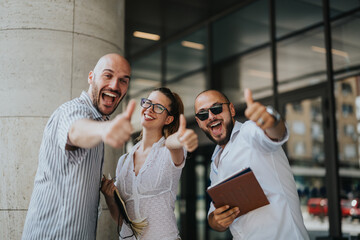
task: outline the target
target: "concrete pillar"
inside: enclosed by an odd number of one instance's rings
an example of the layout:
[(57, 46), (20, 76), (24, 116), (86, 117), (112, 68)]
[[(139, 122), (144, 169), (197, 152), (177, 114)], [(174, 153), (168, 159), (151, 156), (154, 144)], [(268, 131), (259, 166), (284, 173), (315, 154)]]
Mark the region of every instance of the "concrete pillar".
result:
[[(93, 68), (100, 56), (110, 52), (124, 53), (124, 0), (56, 0), (52, 1), (42, 0), (0, 0), (0, 7), (0, 179), (0, 239), (14, 240), (21, 238), (25, 218), (33, 187), (34, 178), (38, 163), (38, 154), (44, 127), (49, 117), (56, 108), (63, 103), (80, 95), (81, 91), (88, 89), (87, 74)], [(103, 210), (98, 226), (98, 239), (117, 239), (115, 223), (110, 219), (109, 211)], [(105, 161), (104, 172), (109, 172), (114, 175), (116, 165), (120, 152), (107, 147)], [(106, 207), (102, 196), (102, 206)]]

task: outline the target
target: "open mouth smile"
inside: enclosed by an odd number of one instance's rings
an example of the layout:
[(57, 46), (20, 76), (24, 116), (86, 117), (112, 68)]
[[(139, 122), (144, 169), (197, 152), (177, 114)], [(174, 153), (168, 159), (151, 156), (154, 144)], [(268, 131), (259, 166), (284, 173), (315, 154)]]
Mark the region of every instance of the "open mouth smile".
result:
[(112, 106), (118, 97), (119, 95), (115, 93), (107, 92), (103, 92), (101, 95), (103, 102), (104, 100), (104, 105), (107, 106)]
[(214, 136), (218, 136), (222, 134), (222, 122), (223, 121), (217, 120), (213, 122), (212, 122), (207, 125), (211, 132)]

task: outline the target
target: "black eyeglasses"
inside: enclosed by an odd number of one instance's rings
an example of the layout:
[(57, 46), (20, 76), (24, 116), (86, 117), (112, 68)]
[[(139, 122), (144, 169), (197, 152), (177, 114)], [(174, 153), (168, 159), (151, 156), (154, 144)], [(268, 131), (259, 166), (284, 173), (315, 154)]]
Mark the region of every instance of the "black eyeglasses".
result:
[(216, 104), (209, 108), (201, 110), (201, 111), (195, 114), (195, 115), (199, 120), (203, 121), (207, 119), (208, 119), (209, 115), (209, 110), (214, 114), (216, 115), (221, 113), (223, 110), (223, 104), (231, 104), (229, 103), (216, 103)]
[(151, 100), (144, 98), (142, 98), (140, 103), (141, 107), (145, 108), (146, 109), (150, 108), (152, 106), (153, 111), (158, 114), (161, 114), (165, 109), (169, 115), (171, 115), (169, 111), (168, 112), (167, 108), (160, 104), (153, 104)]

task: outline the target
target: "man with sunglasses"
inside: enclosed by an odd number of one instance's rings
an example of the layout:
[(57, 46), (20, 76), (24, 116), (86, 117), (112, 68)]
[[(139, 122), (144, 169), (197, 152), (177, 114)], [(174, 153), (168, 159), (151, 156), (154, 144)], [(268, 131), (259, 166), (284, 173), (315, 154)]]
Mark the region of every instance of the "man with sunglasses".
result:
[(297, 240), (310, 239), (304, 224), (300, 208), (300, 204), (295, 183), (288, 160), (281, 146), (288, 138), (287, 129), (279, 113), (270, 106), (267, 107), (258, 102), (253, 102), (251, 90), (245, 89), (245, 98), (247, 108), (244, 115), (250, 120), (243, 123), (235, 121), (235, 107), (223, 93), (215, 90), (207, 90), (199, 94), (195, 100), (195, 117), (198, 124), (211, 141), (217, 144), (212, 157), (210, 177), (212, 185), (247, 167), (251, 168), (270, 203), (270, 204), (237, 217), (240, 213), (238, 207), (231, 208), (227, 205), (217, 208), (211, 203), (208, 215), (208, 223), (215, 231), (226, 231), (229, 227), (234, 239), (259, 240), (257, 239)]

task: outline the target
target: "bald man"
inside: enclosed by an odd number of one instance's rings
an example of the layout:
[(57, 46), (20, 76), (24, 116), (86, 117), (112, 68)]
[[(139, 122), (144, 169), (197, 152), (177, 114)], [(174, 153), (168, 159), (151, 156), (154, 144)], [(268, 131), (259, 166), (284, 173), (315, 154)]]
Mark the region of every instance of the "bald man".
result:
[(223, 231), (230, 229), (234, 239), (255, 240), (263, 239), (280, 240), (307, 240), (309, 237), (303, 222), (300, 205), (295, 183), (288, 160), (281, 146), (288, 138), (286, 127), (280, 115), (270, 106), (266, 107), (260, 103), (253, 101), (251, 91), (247, 89), (244, 94), (247, 106), (245, 116), (250, 120), (243, 123), (235, 121), (235, 107), (223, 93), (215, 90), (204, 91), (197, 96), (195, 103), (196, 120), (199, 126), (211, 140), (217, 144), (212, 157), (210, 177), (212, 185), (224, 179), (245, 168), (251, 167), (270, 204), (241, 215), (238, 207), (231, 208), (227, 205), (217, 208), (211, 203), (208, 215), (208, 223), (214, 230)]
[(89, 88), (87, 92), (83, 91), (80, 97), (63, 104), (52, 114), (45, 128), (40, 149), (38, 167), (34, 183), (34, 187), (25, 223), (22, 239), (83, 239), (90, 240), (96, 238), (96, 233), (98, 213), (99, 194), (104, 156), (104, 143), (116, 148), (121, 147), (130, 137), (132, 130), (130, 119), (135, 107), (135, 102), (131, 100), (125, 112), (115, 117), (111, 122), (108, 116), (113, 113), (127, 92), (130, 79), (131, 69), (127, 60), (118, 54), (108, 54), (100, 58), (93, 70), (88, 75)]

